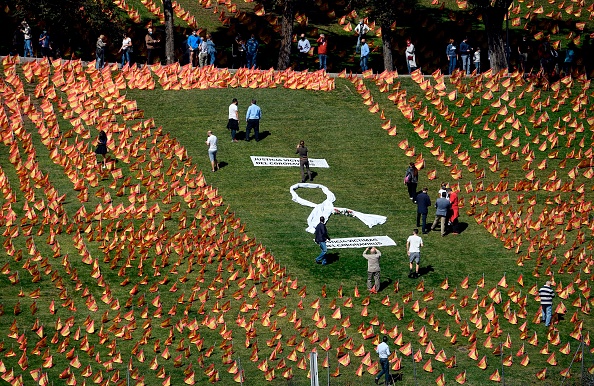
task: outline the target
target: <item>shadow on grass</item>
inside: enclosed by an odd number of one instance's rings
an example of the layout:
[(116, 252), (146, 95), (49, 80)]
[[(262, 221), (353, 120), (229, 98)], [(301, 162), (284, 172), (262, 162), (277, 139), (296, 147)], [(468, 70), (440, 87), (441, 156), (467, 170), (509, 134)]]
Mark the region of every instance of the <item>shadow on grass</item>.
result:
[(391, 278), (387, 278), (389, 279), (383, 281), (380, 283), (380, 287), (379, 292), (387, 288), (392, 284), (393, 280)]
[(339, 261), (339, 253), (335, 252), (330, 252), (332, 253), (327, 253), (325, 256), (327, 264), (331, 264)]
[(419, 277), (423, 276), (435, 271), (432, 265), (429, 265), (425, 267), (419, 267)]
[(224, 168), (229, 165), (227, 162), (221, 161), (223, 162), (219, 162), (218, 164), (218, 168), (219, 170), (223, 168)]

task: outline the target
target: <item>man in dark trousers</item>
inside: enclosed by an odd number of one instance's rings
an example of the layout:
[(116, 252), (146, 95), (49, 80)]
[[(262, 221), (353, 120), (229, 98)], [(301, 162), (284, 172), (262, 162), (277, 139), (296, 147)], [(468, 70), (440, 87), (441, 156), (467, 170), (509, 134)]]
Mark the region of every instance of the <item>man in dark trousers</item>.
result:
[(449, 211), (450, 206), (450, 202), (447, 198), (447, 193), (442, 191), (441, 197), (437, 199), (435, 204), (436, 208), (435, 219), (430, 230), (434, 230), (438, 222), (440, 222), (441, 230), (441, 237), (445, 236), (446, 230), (446, 221)]
[[(428, 213), (428, 209), (431, 205), (431, 201), (429, 196), (427, 192), (428, 192), (428, 188), (424, 187), (421, 192), (417, 196), (417, 227), (421, 227), (422, 233), (427, 235), (428, 231), (426, 226), (426, 222)], [(422, 228), (420, 223), (422, 217)]]
[(555, 296), (555, 292), (551, 286), (551, 282), (549, 279), (542, 288), (539, 289), (539, 293), (540, 301), (542, 309), (541, 321), (544, 322), (546, 327), (550, 326), (552, 315), (552, 301)]
[(327, 263), (325, 256), (327, 252), (326, 241), (330, 241), (325, 224), (325, 219), (322, 215), (320, 218), (320, 223), (316, 226), (315, 231), (315, 242), (320, 246), (321, 252), (315, 260), (319, 264), (326, 265)]

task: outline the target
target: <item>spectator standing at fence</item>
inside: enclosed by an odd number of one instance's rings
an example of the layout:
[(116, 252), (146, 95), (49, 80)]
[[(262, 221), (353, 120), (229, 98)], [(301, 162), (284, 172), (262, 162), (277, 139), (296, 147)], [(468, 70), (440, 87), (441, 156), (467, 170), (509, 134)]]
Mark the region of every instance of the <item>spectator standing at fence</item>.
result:
[(147, 51), (147, 65), (152, 65), (153, 63), (153, 51), (156, 49), (157, 45), (160, 41), (160, 40), (154, 38), (153, 34), (153, 30), (150, 26), (147, 31), (147, 33), (145, 37), (145, 43)]
[(32, 34), (31, 29), (27, 22), (23, 20), (21, 24), (20, 32), (21, 31), (22, 32), (24, 40), (24, 57), (33, 57), (32, 38)]
[(206, 34), (207, 51), (209, 59), (209, 64), (214, 66), (216, 59), (216, 52), (217, 54), (216, 46), (212, 39), (212, 35), (210, 34)]
[(477, 75), (481, 73), (480, 62), (481, 62), (480, 58), (481, 54), (480, 51), (480, 47), (477, 47), (474, 53), (473, 58), (474, 56), (473, 60), (476, 72)]
[(124, 32), (123, 37), (122, 45), (119, 51), (120, 52), (122, 53), (122, 60), (121, 64), (123, 68), (127, 63), (130, 63), (130, 52), (132, 48), (132, 44), (130, 36), (129, 38), (126, 33), (125, 34)]
[(461, 43), (460, 46), (460, 55), (462, 63), (462, 68), (464, 72), (468, 75), (470, 74), (471, 70), (472, 47), (468, 44), (468, 39), (466, 36)]
[(257, 68), (257, 56), (259, 47), (259, 43), (254, 34), (252, 34), (250, 38), (246, 44), (246, 56), (247, 66), (249, 69), (253, 69)]
[(448, 66), (448, 75), (452, 75), (456, 68), (457, 50), (457, 49), (454, 43), (454, 39), (450, 39), (448, 44), (446, 48), (446, 54), (448, 61), (449, 65)]
[(527, 68), (528, 58), (530, 47), (530, 46), (525, 35), (524, 37), (523, 35), (522, 39), (518, 45), (518, 56), (520, 67), (520, 69), (521, 73), (525, 73)]
[(198, 48), (202, 40), (199, 36), (197, 30), (193, 30), (191, 35), (188, 37), (187, 42), (189, 60), (192, 66), (195, 67), (197, 62), (199, 61), (198, 56), (199, 52)]
[(368, 70), (368, 59), (370, 52), (370, 50), (368, 44), (367, 44), (365, 39), (361, 39), (360, 59), (360, 63), (361, 71), (363, 72)]
[(39, 42), (41, 49), (42, 56), (49, 59), (51, 54), (51, 43), (50, 36), (47, 31), (48, 30), (43, 30), (39, 38)]
[(370, 27), (363, 21), (365, 20), (360, 20), (360, 21), (354, 29), (357, 34), (358, 38), (356, 48), (356, 52), (359, 53), (364, 39), (368, 31), (369, 32), (370, 31)]
[(207, 65), (208, 65), (209, 60), (208, 49), (207, 41), (206, 40), (202, 40), (198, 47), (198, 59), (199, 65), (201, 68)]
[(105, 48), (106, 44), (105, 39), (106, 39), (104, 35), (103, 34), (99, 36), (99, 37), (96, 44), (96, 70), (100, 70), (104, 67), (105, 63)]
[(417, 69), (416, 59), (415, 46), (412, 44), (411, 39), (407, 39), (406, 42), (407, 46), (405, 52), (405, 57), (407, 65), (408, 73), (410, 74)]
[(307, 60), (309, 52), (311, 48), (310, 41), (306, 38), (304, 33), (302, 33), (298, 42), (299, 59), (298, 70), (302, 71), (307, 69)]
[(320, 71), (322, 69), (326, 70), (327, 68), (327, 47), (328, 43), (326, 38), (324, 34), (320, 34), (319, 38), (317, 40), (318, 45), (319, 67)]

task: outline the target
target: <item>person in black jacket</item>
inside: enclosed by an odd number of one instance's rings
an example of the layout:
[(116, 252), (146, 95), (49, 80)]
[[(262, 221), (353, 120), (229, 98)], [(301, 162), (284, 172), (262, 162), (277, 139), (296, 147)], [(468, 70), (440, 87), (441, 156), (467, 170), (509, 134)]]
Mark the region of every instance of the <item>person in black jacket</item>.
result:
[(325, 219), (322, 215), (320, 218), (320, 223), (316, 226), (315, 231), (315, 242), (320, 246), (321, 252), (315, 260), (319, 264), (326, 265), (327, 263), (325, 256), (327, 252), (326, 241), (330, 241), (325, 224)]
[[(424, 187), (421, 192), (417, 196), (416, 200), (417, 202), (417, 227), (421, 227), (422, 233), (427, 235), (428, 231), (426, 226), (426, 222), (428, 213), (428, 209), (431, 205), (431, 201), (428, 192), (428, 188)], [(420, 223), (422, 217), (422, 228)]]

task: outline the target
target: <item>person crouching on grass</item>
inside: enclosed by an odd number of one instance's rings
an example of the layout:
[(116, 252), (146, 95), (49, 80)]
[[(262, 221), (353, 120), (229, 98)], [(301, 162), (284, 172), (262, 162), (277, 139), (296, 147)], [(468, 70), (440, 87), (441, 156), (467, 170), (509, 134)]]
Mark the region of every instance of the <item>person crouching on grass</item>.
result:
[[(372, 293), (377, 293), (380, 288), (380, 264), (381, 252), (377, 248), (373, 247), (367, 247), (363, 253), (363, 257), (367, 260), (368, 264), (368, 268), (367, 289)], [(372, 286), (372, 282), (374, 283)]]

